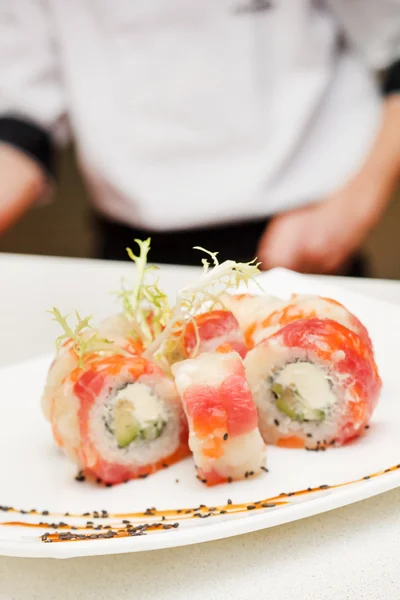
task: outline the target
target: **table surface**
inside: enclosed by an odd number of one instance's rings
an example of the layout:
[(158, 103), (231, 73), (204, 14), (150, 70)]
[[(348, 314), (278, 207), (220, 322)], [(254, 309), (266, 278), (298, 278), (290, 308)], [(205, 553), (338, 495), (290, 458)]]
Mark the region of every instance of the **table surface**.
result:
[[(277, 527), (229, 539), (186, 547), (134, 554), (74, 559), (64, 561), (0, 557), (0, 600), (12, 599), (109, 600), (128, 598), (173, 600), (204, 600), (265, 599), (328, 600), (361, 599), (376, 600), (400, 597), (399, 559), (400, 551), (400, 488), (334, 511)], [(65, 311), (78, 307), (83, 314), (92, 313), (97, 319), (115, 311), (115, 301), (108, 291), (118, 288), (122, 276), (129, 277), (133, 272), (129, 263), (104, 263), (98, 261), (0, 254), (1, 296), (0, 327), (2, 338), (0, 349), (0, 365), (27, 359), (52, 350), (57, 329), (44, 310), (54, 305)], [(336, 278), (334, 283), (372, 296), (400, 303), (400, 283), (380, 280), (355, 280)], [(162, 267), (162, 284), (169, 294), (196, 276), (197, 269), (186, 267)], [(73, 286), (78, 274), (79, 285)]]

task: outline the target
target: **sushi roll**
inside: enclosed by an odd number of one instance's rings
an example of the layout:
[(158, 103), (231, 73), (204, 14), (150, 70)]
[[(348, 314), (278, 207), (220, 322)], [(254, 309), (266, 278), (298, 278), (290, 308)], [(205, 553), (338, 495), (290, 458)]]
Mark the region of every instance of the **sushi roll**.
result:
[(186, 357), (192, 357), (194, 353), (199, 354), (206, 352), (213, 352), (220, 346), (227, 344), (243, 358), (247, 352), (247, 348), (238, 322), (233, 313), (227, 310), (214, 310), (196, 316), (193, 320), (186, 325), (183, 338), (183, 343)]
[(260, 341), (276, 332), (282, 327), (295, 320), (310, 318), (328, 318), (336, 321), (358, 334), (366, 344), (372, 345), (370, 338), (366, 329), (359, 319), (338, 302), (332, 299), (311, 295), (299, 295), (293, 294), (289, 302), (279, 307), (263, 319), (256, 319), (246, 332), (246, 341), (250, 348)]
[(371, 416), (379, 397), (381, 382), (370, 345), (352, 331), (334, 320), (313, 318), (293, 321), (249, 351), (245, 359), (246, 373), (258, 411), (260, 431), (265, 441), (279, 446), (318, 449), (333, 445), (341, 445), (362, 433)]
[(130, 479), (147, 476), (164, 466), (174, 463), (189, 455), (187, 424), (174, 384), (158, 367), (142, 357), (114, 355), (102, 356), (96, 354), (87, 358), (83, 367), (76, 366), (58, 385), (48, 384), (47, 391), (52, 397), (51, 408), (49, 416), (55, 438), (64, 451), (86, 475), (110, 484), (116, 484)]
[(252, 336), (254, 325), (263, 321), (276, 311), (280, 310), (285, 306), (285, 302), (281, 299), (277, 297), (269, 295), (254, 295), (247, 293), (242, 294), (224, 294), (221, 299), (225, 308), (233, 313), (239, 324), (240, 328), (244, 335), (247, 346), (252, 347), (254, 344)]
[(189, 444), (194, 456), (198, 478), (209, 487), (223, 482), (241, 479), (259, 474), (265, 463), (265, 446), (258, 429), (257, 420), (257, 411), (246, 379), (242, 361), (236, 352), (203, 353), (195, 359), (189, 359), (172, 366), (177, 388), (188, 419), (189, 429)]

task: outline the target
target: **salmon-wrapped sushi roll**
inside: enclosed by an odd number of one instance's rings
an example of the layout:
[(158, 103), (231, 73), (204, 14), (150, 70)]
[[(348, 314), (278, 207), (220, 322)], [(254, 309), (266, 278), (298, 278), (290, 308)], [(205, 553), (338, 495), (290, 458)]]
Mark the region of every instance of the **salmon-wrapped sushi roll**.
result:
[(176, 462), (189, 454), (187, 424), (174, 384), (158, 367), (142, 357), (130, 357), (113, 354), (108, 356), (93, 355), (87, 358), (82, 369), (78, 366), (64, 378), (58, 387), (53, 387), (50, 417), (55, 438), (66, 453), (84, 473), (109, 484), (114, 484), (153, 473), (162, 467)]
[(371, 346), (352, 331), (334, 320), (314, 318), (294, 321), (260, 343), (248, 353), (245, 360), (246, 374), (258, 409), (260, 430), (266, 442), (287, 447), (305, 447), (309, 449), (319, 449), (333, 444), (340, 445), (361, 434), (370, 418), (379, 398), (381, 383)]
[(191, 357), (196, 350), (196, 355), (205, 352), (213, 352), (219, 347), (227, 344), (243, 358), (247, 352), (247, 348), (238, 322), (233, 313), (227, 310), (214, 310), (196, 316), (193, 321), (186, 325), (183, 338), (183, 342), (186, 356)]
[(335, 320), (356, 333), (362, 338), (365, 343), (371, 345), (371, 341), (364, 325), (360, 322), (358, 318), (349, 311), (341, 304), (333, 299), (321, 297), (313, 295), (299, 295), (293, 294), (289, 302), (283, 306), (279, 307), (263, 319), (255, 320), (246, 331), (246, 341), (251, 348), (260, 341), (276, 332), (282, 327), (293, 321), (300, 319), (315, 318), (326, 318)]
[(199, 479), (210, 486), (223, 482), (241, 479), (259, 474), (265, 463), (265, 446), (258, 429), (257, 420), (257, 411), (245, 375), (243, 364), (238, 354), (234, 352), (224, 353), (204, 353), (197, 358), (186, 360), (173, 366), (175, 381), (189, 422), (189, 444), (193, 453)]

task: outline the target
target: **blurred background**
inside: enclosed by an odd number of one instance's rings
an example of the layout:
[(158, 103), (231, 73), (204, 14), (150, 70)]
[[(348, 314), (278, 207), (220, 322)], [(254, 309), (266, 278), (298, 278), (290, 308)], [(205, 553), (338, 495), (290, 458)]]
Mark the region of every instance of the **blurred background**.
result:
[[(59, 169), (59, 184), (49, 205), (34, 208), (9, 231), (0, 238), (0, 252), (22, 253), (77, 257), (94, 257), (94, 234), (91, 225), (88, 195), (76, 166), (73, 147), (68, 147), (61, 155)], [(391, 203), (384, 217), (369, 238), (365, 246), (365, 251), (371, 266), (371, 276), (380, 278), (400, 279), (400, 236), (398, 235), (400, 219), (400, 192)]]

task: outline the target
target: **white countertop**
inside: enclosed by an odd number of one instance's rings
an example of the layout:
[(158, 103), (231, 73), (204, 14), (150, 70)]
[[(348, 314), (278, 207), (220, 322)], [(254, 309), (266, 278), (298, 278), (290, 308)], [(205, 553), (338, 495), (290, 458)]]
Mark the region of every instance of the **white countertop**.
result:
[[(291, 598), (298, 600), (372, 600), (400, 598), (399, 560), (400, 550), (400, 489), (337, 510), (278, 527), (221, 541), (159, 551), (125, 555), (85, 558), (62, 561), (36, 559), (0, 558), (0, 600), (38, 599), (77, 600), (167, 599), (182, 600), (248, 600), (285, 600)], [(26, 359), (52, 350), (56, 328), (44, 311), (54, 304), (66, 311), (76, 307), (84, 314), (91, 312), (98, 318), (113, 311), (113, 298), (107, 292), (118, 287), (121, 276), (129, 276), (131, 268), (128, 263), (104, 263), (97, 261), (0, 255), (0, 330), (1, 334), (0, 365)], [(335, 282), (353, 290), (400, 303), (400, 283), (375, 280), (351, 280), (339, 278)], [(178, 286), (188, 282), (196, 272), (194, 268), (162, 267), (162, 284), (171, 294)], [(80, 269), (80, 287), (73, 287), (74, 275)]]

